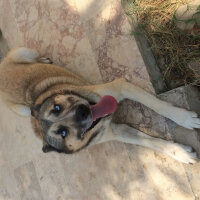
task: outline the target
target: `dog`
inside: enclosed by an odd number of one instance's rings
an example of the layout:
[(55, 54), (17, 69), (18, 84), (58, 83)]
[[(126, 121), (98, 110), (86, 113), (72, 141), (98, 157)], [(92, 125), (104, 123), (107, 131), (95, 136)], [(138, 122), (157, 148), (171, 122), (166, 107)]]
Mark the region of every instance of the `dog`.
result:
[(80, 151), (82, 149), (96, 144), (115, 140), (127, 143), (135, 144), (150, 148), (156, 151), (162, 152), (183, 163), (194, 163), (198, 160), (197, 153), (193, 151), (191, 147), (169, 141), (167, 141), (149, 136), (144, 133), (137, 130), (124, 124), (116, 124), (112, 122), (112, 115), (117, 108), (118, 102), (126, 98), (139, 102), (150, 108), (159, 114), (167, 118), (188, 129), (200, 128), (200, 120), (195, 112), (188, 111), (182, 108), (176, 107), (157, 98), (122, 78), (105, 84), (93, 85), (89, 83), (80, 77), (64, 68), (52, 64), (49, 58), (40, 57), (39, 53), (35, 50), (23, 47), (12, 49), (0, 64), (0, 93), (1, 97), (11, 110), (22, 116), (30, 116), (34, 131), (38, 137), (42, 139), (43, 143), (42, 151), (46, 153), (52, 151), (69, 154)]

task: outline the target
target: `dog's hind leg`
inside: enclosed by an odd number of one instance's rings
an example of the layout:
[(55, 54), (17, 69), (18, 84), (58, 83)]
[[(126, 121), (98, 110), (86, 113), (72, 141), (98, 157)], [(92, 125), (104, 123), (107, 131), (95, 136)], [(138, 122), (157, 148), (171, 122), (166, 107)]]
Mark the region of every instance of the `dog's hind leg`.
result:
[(139, 145), (142, 146), (147, 147), (156, 151), (167, 154), (168, 155), (174, 159), (181, 162), (189, 164), (190, 163), (195, 163), (197, 160), (198, 162), (197, 153), (192, 150), (192, 147), (169, 141), (164, 140), (159, 138), (155, 138), (148, 135), (124, 124), (116, 124), (112, 123), (108, 130), (107, 130), (98, 143), (100, 143), (108, 141), (115, 141), (113, 140), (120, 141), (126, 143)]
[(31, 49), (24, 47), (19, 47), (10, 51), (4, 60), (4, 62), (12, 62), (17, 64), (18, 63), (34, 63), (38, 62), (45, 63), (49, 64), (53, 62), (48, 58), (42, 57), (41, 57), (37, 51), (38, 50)]

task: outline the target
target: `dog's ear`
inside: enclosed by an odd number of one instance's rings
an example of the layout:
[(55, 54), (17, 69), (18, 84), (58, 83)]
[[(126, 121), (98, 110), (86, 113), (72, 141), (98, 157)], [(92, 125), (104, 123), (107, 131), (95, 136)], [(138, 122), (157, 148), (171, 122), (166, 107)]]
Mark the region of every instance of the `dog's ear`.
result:
[(42, 105), (38, 104), (31, 107), (31, 114), (33, 117), (37, 117), (39, 113), (41, 106)]
[(53, 151), (55, 151), (55, 149), (51, 146), (48, 144), (44, 144), (42, 148), (42, 151), (45, 153)]

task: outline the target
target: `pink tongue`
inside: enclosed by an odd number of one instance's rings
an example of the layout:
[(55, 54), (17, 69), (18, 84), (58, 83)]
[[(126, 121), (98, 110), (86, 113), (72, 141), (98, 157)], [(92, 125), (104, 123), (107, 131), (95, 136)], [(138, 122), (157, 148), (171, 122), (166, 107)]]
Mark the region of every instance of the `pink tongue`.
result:
[(112, 114), (117, 109), (118, 105), (117, 101), (116, 100), (113, 96), (111, 96), (105, 95), (107, 96), (103, 96), (100, 101), (96, 104), (92, 106), (91, 107), (92, 114), (93, 118), (93, 121), (101, 117), (103, 117), (108, 114)]

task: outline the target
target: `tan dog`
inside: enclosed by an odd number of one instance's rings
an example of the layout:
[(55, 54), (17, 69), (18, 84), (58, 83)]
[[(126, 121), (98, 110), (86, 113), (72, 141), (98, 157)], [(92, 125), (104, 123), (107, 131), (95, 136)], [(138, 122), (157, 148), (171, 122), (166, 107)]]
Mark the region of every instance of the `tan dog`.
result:
[(3, 61), (0, 66), (0, 91), (3, 99), (13, 111), (21, 115), (26, 116), (32, 115), (32, 124), (36, 133), (43, 141), (43, 151), (46, 152), (54, 150), (58, 152), (71, 153), (76, 152), (87, 146), (112, 140), (116, 140), (128, 143), (141, 145), (167, 154), (177, 160), (186, 163), (194, 163), (197, 159), (197, 154), (193, 152), (191, 147), (151, 137), (141, 132), (126, 125), (115, 124), (111, 122), (111, 114), (117, 109), (117, 103), (125, 98), (140, 102), (152, 109), (156, 112), (174, 121), (178, 124), (189, 129), (200, 128), (200, 120), (195, 113), (181, 108), (175, 107), (161, 100), (128, 82), (123, 79), (116, 80), (107, 84), (95, 85), (90, 84), (78, 76), (67, 70), (58, 66), (52, 65), (50, 60), (46, 58), (40, 57), (37, 51), (23, 47), (12, 50)]

